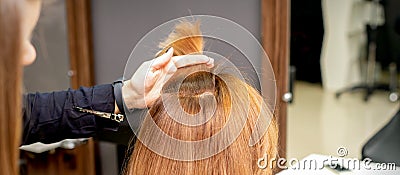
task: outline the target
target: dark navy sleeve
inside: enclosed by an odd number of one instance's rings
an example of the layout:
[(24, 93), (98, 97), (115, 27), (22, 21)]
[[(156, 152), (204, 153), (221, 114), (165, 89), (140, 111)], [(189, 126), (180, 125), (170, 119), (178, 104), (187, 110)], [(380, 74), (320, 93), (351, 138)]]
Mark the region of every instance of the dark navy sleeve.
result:
[(77, 90), (70, 89), (66, 91), (47, 93), (34, 93), (24, 95), (23, 124), (23, 133), (22, 144), (24, 145), (37, 142), (47, 143), (51, 143), (66, 139), (79, 138), (96, 137), (96, 134), (105, 131), (117, 131), (119, 124), (115, 121), (90, 114), (84, 113), (74, 110), (74, 107), (80, 107), (104, 112), (113, 113), (115, 106), (115, 100), (112, 85), (108, 84), (109, 85), (100, 85), (88, 88), (85, 87), (81, 87)]

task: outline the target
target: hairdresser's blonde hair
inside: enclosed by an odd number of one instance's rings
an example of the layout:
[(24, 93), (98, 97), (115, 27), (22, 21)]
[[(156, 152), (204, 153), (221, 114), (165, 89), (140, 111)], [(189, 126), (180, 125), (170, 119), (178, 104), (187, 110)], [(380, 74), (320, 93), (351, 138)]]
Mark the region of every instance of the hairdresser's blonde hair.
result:
[[(163, 98), (159, 98), (149, 110), (149, 115), (145, 118), (139, 133), (139, 138), (135, 143), (133, 152), (130, 156), (127, 168), (127, 174), (162, 174), (238, 174), (242, 175), (259, 174), (272, 174), (272, 169), (262, 169), (257, 166), (258, 160), (263, 157), (274, 158), (277, 153), (277, 147), (278, 131), (276, 121), (266, 105), (258, 91), (245, 82), (234, 76), (225, 74), (214, 75), (205, 65), (198, 65), (178, 69), (174, 75), (164, 86), (162, 90)], [(243, 129), (232, 127), (227, 128), (233, 130), (241, 129), (240, 134), (232, 144), (222, 151), (210, 157), (198, 160), (186, 161), (174, 160), (157, 154), (144, 145), (144, 142), (161, 145), (167, 149), (173, 150), (176, 154), (181, 154), (179, 148), (174, 148), (162, 139), (149, 125), (152, 119), (161, 130), (168, 135), (179, 140), (190, 141), (197, 141), (209, 138), (222, 130), (230, 117), (242, 119), (245, 123)], [(170, 47), (174, 47), (174, 55), (181, 55), (203, 53), (203, 41), (200, 30), (199, 22), (193, 23), (184, 21), (178, 24), (175, 29), (164, 42), (160, 44), (164, 51)], [(212, 98), (207, 98), (205, 94), (212, 94), (216, 100), (216, 110), (211, 119), (201, 126), (189, 126), (181, 124), (172, 119), (170, 115), (184, 115), (179, 109), (181, 105), (185, 113), (196, 114), (202, 110), (199, 104), (211, 103)], [(263, 128), (257, 127), (256, 123), (259, 116), (271, 119), (266, 133), (262, 133), (261, 140), (253, 146), (249, 146), (249, 139), (253, 132), (260, 132)], [(179, 98), (179, 104), (167, 112), (163, 103), (168, 103), (175, 95)], [(249, 107), (247, 116), (240, 116), (238, 111), (245, 111)], [(242, 104), (242, 99), (248, 99), (248, 106)], [(180, 85), (179, 79), (182, 77), (186, 77)], [(199, 154), (196, 149), (192, 154)], [(206, 117), (200, 114), (198, 117)], [(228, 87), (228, 83), (233, 85)]]
[(22, 53), (22, 9), (23, 1), (19, 0), (0, 0), (0, 174), (5, 175), (14, 175), (19, 174), (19, 163), (18, 165), (20, 138), (21, 140), (22, 110), (21, 104), (22, 98), (22, 65), (21, 61)]

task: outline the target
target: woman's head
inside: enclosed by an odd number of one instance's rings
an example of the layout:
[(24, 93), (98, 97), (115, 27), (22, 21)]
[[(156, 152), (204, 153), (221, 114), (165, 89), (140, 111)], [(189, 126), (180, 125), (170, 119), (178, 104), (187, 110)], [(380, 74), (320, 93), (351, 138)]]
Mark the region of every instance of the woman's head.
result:
[[(272, 169), (261, 170), (257, 165), (257, 160), (266, 154), (270, 157), (275, 157), (277, 142), (277, 128), (275, 120), (257, 90), (238, 78), (228, 74), (219, 74), (204, 65), (197, 65), (179, 69), (163, 87), (161, 96), (150, 109), (142, 124), (134, 149), (127, 166), (128, 174), (156, 174), (160, 173), (169, 174), (272, 174)], [(175, 30), (160, 46), (165, 50), (169, 47), (174, 47), (174, 55), (181, 55), (202, 53), (203, 45), (203, 39), (200, 32), (199, 23), (182, 22), (176, 26)], [(261, 126), (256, 123), (262, 118), (267, 124), (267, 132), (263, 134)], [(254, 133), (261, 135), (258, 143), (250, 146), (250, 139), (254, 138)]]

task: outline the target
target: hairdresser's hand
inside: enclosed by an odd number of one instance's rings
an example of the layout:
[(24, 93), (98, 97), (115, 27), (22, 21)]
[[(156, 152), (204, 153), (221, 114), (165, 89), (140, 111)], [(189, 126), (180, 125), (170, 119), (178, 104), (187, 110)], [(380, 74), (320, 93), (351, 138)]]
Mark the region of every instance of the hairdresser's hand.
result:
[(157, 98), (159, 98), (162, 87), (167, 80), (175, 73), (178, 68), (199, 64), (207, 64), (207, 66), (212, 67), (214, 66), (214, 60), (204, 55), (197, 55), (173, 56), (173, 48), (170, 48), (166, 53), (152, 60), (144, 62), (137, 70), (134, 74), (131, 79), (125, 82), (122, 88), (122, 92), (124, 101), (126, 105), (129, 109), (136, 108), (142, 108), (151, 107)]

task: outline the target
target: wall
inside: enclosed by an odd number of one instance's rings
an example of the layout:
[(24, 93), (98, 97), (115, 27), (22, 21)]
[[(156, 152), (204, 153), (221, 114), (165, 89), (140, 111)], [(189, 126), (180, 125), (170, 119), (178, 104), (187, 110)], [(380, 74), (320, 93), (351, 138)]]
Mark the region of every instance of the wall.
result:
[(44, 2), (38, 23), (33, 33), (32, 42), (37, 51), (37, 60), (31, 65), (24, 68), (24, 84), (26, 92), (47, 92), (59, 90), (64, 90), (70, 87), (70, 81), (68, 76), (69, 66), (68, 43), (67, 39), (66, 20), (65, 4), (64, 0), (58, 0), (54, 1), (48, 1)]
[(364, 66), (360, 66), (360, 61), (367, 60), (366, 55), (366, 39), (366, 24), (374, 24), (380, 26), (385, 22), (382, 6), (377, 6), (370, 2), (359, 0), (323, 0), (322, 3), (324, 22), (325, 33), (321, 57), (321, 66), (324, 89), (335, 91), (361, 82), (365, 76)]

